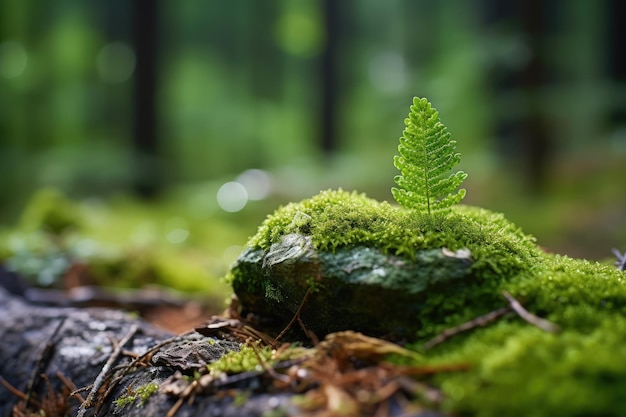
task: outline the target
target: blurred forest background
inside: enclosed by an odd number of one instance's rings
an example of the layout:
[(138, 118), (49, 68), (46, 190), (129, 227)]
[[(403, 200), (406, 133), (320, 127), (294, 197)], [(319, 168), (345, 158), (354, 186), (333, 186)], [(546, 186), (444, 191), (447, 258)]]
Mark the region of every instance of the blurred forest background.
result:
[[(67, 0), (0, 0), (0, 227), (4, 229), (2, 258), (15, 269), (40, 271), (42, 264), (31, 261), (51, 248), (24, 236), (29, 227), (24, 208), (36, 189), (57, 189), (72, 200), (50, 191), (30, 206), (56, 201), (83, 219), (81, 237), (67, 240), (62, 249), (76, 257), (102, 252), (107, 244), (120, 247), (135, 260), (149, 248), (160, 248), (151, 259), (163, 263), (169, 250), (182, 251), (210, 276), (220, 276), (264, 217), (282, 203), (307, 197), (329, 187), (360, 190), (377, 199), (390, 200), (395, 172), (392, 161), (412, 96), (427, 97), (439, 111), (462, 155), (461, 169), (469, 173), (466, 202), (502, 212), (552, 252), (600, 260), (610, 259), (612, 246), (626, 250), (626, 61), (624, 52), (626, 4), (619, 0), (586, 1), (410, 0), (235, 0), (231, 1)], [(175, 275), (188, 270), (193, 261), (173, 261), (158, 267)], [(48, 259), (60, 272), (70, 264)]]

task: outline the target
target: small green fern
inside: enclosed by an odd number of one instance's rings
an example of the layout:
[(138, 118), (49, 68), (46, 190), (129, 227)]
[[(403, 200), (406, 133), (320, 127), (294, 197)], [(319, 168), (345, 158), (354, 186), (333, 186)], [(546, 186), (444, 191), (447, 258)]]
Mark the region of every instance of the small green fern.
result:
[(407, 208), (430, 214), (439, 211), (447, 211), (453, 205), (461, 201), (465, 195), (465, 189), (456, 190), (467, 176), (462, 170), (446, 177), (447, 173), (460, 162), (460, 154), (455, 152), (456, 142), (450, 139), (450, 134), (447, 129), (440, 121), (438, 113), (427, 99), (414, 97), (409, 116), (405, 121), (405, 128), (398, 148), (400, 155), (395, 155), (394, 164), (402, 174), (395, 177), (395, 182), (400, 188), (392, 188), (393, 197), (399, 204)]

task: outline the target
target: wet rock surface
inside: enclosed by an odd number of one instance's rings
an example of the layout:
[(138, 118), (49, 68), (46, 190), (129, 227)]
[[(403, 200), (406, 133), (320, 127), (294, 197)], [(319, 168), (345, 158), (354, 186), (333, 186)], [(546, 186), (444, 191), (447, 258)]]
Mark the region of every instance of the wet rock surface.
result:
[[(61, 374), (78, 387), (89, 387), (97, 378), (115, 346), (133, 326), (138, 328), (123, 350), (140, 355), (173, 336), (123, 312), (107, 309), (78, 309), (34, 306), (7, 292), (0, 286), (0, 377), (22, 392), (30, 391), (39, 401), (52, 391), (68, 402), (68, 415), (76, 416), (79, 412), (79, 401), (62, 394), (66, 388), (57, 375)], [(239, 343), (204, 337), (194, 332), (180, 337), (160, 348), (146, 367), (138, 367), (114, 384), (113, 390), (105, 394), (104, 389), (94, 399), (94, 406), (86, 410), (85, 416), (149, 416), (166, 415), (176, 402), (177, 398), (157, 390), (143, 404), (138, 400), (126, 406), (118, 406), (115, 401), (148, 384), (162, 385), (177, 372), (191, 373), (228, 352), (238, 350)], [(194, 416), (263, 416), (279, 408), (286, 410), (283, 416), (298, 415), (297, 408), (290, 403), (291, 393), (267, 394), (259, 387), (259, 394), (251, 394), (244, 404), (235, 403), (233, 396), (211, 393), (199, 394), (193, 402), (187, 400), (176, 414), (177, 417)], [(0, 384), (0, 416), (10, 416), (20, 399)], [(131, 357), (121, 354), (110, 372), (130, 363)], [(47, 382), (32, 376), (46, 374)], [(35, 385), (29, 388), (30, 381), (35, 381)], [(88, 391), (80, 393), (86, 398)]]
[[(267, 251), (251, 248), (242, 253), (233, 268), (233, 289), (239, 298), (244, 314), (251, 313), (263, 319), (274, 320), (278, 328), (291, 320), (302, 305), (300, 317), (305, 326), (320, 336), (331, 332), (349, 329), (363, 332), (372, 335), (396, 338), (410, 337), (422, 324), (420, 318), (430, 293), (437, 293), (441, 296), (450, 295), (472, 278), (470, 271), (472, 260), (468, 250), (451, 251), (445, 248), (417, 251), (415, 260), (384, 253), (379, 249), (363, 246), (340, 248), (333, 252), (316, 251), (307, 235), (290, 234), (283, 237), (282, 241), (271, 246)], [(309, 290), (306, 302), (301, 303)]]

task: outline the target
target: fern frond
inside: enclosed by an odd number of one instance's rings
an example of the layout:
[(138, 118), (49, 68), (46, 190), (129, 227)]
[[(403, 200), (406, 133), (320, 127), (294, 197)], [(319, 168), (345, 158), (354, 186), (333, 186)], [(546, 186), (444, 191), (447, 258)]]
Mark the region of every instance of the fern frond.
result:
[(432, 212), (448, 210), (451, 206), (460, 202), (465, 195), (465, 189), (457, 189), (468, 175), (461, 170), (448, 176), (448, 172), (460, 162), (460, 154), (455, 152), (456, 144), (447, 129), (440, 121), (438, 113), (427, 99), (415, 97), (413, 101), (398, 148), (400, 155), (395, 155), (394, 164), (401, 174), (395, 177), (395, 181), (399, 188), (392, 188), (392, 193), (396, 201), (404, 207), (431, 214)]

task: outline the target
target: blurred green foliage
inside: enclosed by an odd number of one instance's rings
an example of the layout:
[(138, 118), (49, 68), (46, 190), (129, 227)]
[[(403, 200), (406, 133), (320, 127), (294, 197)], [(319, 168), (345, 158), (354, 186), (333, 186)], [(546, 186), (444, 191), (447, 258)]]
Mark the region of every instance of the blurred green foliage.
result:
[(32, 200), (25, 210), (21, 217), (20, 226), (26, 231), (40, 231), (48, 233), (52, 235), (62, 236), (70, 230), (79, 227), (79, 213), (73, 203), (57, 190), (53, 189), (42, 189), (33, 196)]
[(87, 282), (110, 287), (132, 287), (161, 286), (194, 293), (209, 300), (226, 299), (230, 293), (228, 287), (221, 279), (240, 251), (240, 243), (247, 238), (245, 228), (223, 222), (217, 218), (212, 220), (199, 219), (179, 206), (175, 208), (166, 204), (154, 208), (132, 199), (71, 201), (57, 191), (46, 189), (35, 194), (26, 208), (21, 222), (17, 225), (0, 230), (0, 263), (27, 278), (36, 286), (63, 287), (65, 278), (76, 265), (85, 266)]
[[(534, 50), (515, 12), (492, 18), (500, 9), (490, 2), (456, 0), (436, 2), (406, 0), (342, 2), (339, 10), (340, 28), (337, 39), (328, 39), (325, 2), (318, 0), (264, 2), (239, 0), (228, 2), (159, 2), (157, 121), (160, 144), (152, 165), (164, 174), (166, 200), (186, 188), (213, 181), (224, 182), (252, 167), (270, 170), (276, 179), (272, 203), (284, 203), (306, 197), (328, 188), (358, 189), (377, 199), (389, 200), (395, 172), (392, 162), (401, 126), (399, 118), (414, 95), (427, 96), (437, 106), (464, 157), (459, 168), (469, 173), (467, 202), (503, 212), (554, 250), (580, 256), (600, 258), (614, 246), (626, 245), (625, 208), (620, 188), (626, 160), (626, 121), (611, 116), (623, 109), (624, 83), (611, 77), (611, 8), (604, 2), (544, 3), (545, 26), (540, 48)], [(13, 224), (31, 193), (42, 187), (55, 187), (81, 199), (129, 193), (136, 175), (149, 176), (157, 173), (137, 171), (133, 148), (136, 51), (132, 38), (132, 2), (63, 0), (50, 2), (0, 0), (0, 223)], [(500, 132), (500, 125), (523, 120), (531, 114), (540, 114), (552, 146), (542, 194), (527, 191), (528, 167), (524, 161), (524, 142), (516, 138), (517, 131)], [(330, 42), (337, 44), (335, 100), (337, 106), (335, 151), (327, 156), (320, 149), (322, 103), (321, 80), (322, 57)], [(511, 83), (536, 55), (542, 58), (546, 78), (536, 92)], [(235, 223), (263, 218), (262, 203), (241, 210)], [(213, 198), (199, 193), (198, 200)]]

